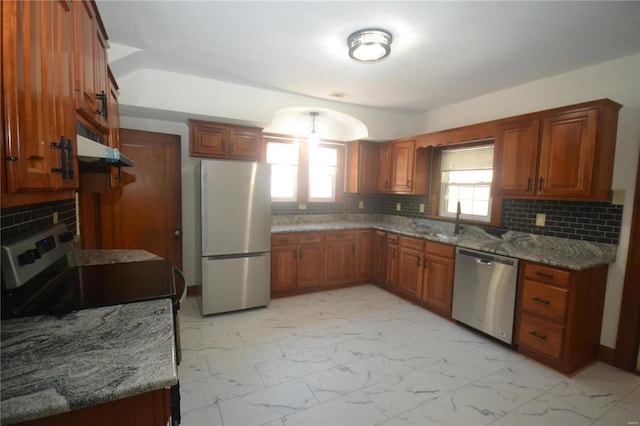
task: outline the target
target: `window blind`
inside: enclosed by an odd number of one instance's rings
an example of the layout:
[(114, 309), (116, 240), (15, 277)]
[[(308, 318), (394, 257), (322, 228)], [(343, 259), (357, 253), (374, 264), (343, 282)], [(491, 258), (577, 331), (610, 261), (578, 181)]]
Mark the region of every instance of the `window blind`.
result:
[(441, 153), (441, 172), (456, 171), (483, 170), (492, 170), (493, 166), (494, 145), (485, 145), (478, 147), (472, 147), (452, 149), (443, 150)]

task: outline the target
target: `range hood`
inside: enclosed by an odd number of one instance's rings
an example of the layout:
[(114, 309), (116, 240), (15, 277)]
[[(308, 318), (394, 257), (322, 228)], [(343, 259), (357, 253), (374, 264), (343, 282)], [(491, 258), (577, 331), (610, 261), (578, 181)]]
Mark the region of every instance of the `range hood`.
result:
[(77, 134), (77, 151), (80, 169), (86, 168), (95, 169), (104, 168), (106, 172), (108, 167), (130, 167), (134, 166), (134, 161), (121, 153), (118, 149), (108, 147), (92, 140), (84, 136)]

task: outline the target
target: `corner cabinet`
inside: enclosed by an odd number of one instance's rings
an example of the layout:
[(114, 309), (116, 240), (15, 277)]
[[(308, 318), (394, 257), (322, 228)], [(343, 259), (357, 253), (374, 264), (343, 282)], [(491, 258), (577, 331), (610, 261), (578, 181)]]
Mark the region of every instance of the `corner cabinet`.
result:
[(522, 197), (537, 197), (547, 199), (582, 200), (589, 201), (610, 201), (617, 126), (617, 116), (621, 105), (609, 100), (602, 100), (544, 112), (538, 117), (532, 117), (528, 120), (518, 120), (501, 124), (496, 139), (496, 177), (494, 194), (499, 196)]
[(261, 135), (262, 129), (251, 127), (236, 126), (210, 122), (193, 120), (189, 120), (190, 148), (190, 156), (199, 157), (244, 160), (259, 161), (261, 153)]
[[(4, 115), (5, 139), (3, 143), (2, 160), (6, 176), (2, 176), (4, 192), (11, 194), (8, 198), (3, 195), (2, 207), (12, 205), (13, 194), (23, 192), (72, 190), (78, 187), (74, 98), (74, 53), (73, 14), (71, 2), (61, 0), (44, 2), (2, 1), (2, 91), (4, 99)], [(14, 200), (18, 203), (39, 199), (31, 195), (28, 200), (20, 198)]]
[(580, 271), (574, 271), (528, 262), (521, 262), (519, 296), (516, 323), (516, 340), (520, 352), (567, 374), (571, 374), (583, 367), (596, 360), (598, 355), (608, 266), (606, 265)]

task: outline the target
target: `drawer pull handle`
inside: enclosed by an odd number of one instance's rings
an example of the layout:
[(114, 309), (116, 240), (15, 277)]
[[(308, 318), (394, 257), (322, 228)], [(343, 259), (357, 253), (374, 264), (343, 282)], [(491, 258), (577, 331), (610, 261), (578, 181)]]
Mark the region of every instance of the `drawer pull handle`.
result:
[(539, 339), (547, 341), (547, 336), (545, 335), (541, 335), (539, 334), (535, 331), (530, 331), (529, 334)]
[(548, 274), (540, 272), (535, 272), (535, 276), (536, 275), (543, 278), (550, 279), (554, 279), (554, 275), (550, 274)]
[(549, 305), (552, 303), (548, 300), (544, 300), (537, 297), (532, 297), (532, 301), (533, 300), (537, 302)]

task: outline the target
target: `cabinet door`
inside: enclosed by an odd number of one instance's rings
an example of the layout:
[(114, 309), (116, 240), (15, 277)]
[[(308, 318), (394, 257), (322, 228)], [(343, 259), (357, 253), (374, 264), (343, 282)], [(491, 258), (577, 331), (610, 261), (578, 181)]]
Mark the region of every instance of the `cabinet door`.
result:
[(399, 258), (398, 245), (398, 236), (394, 234), (387, 234), (385, 249), (385, 270), (384, 272), (385, 276), (384, 283), (387, 287), (396, 288), (398, 284), (398, 262)]
[(229, 141), (229, 129), (222, 127), (198, 125), (192, 123), (190, 126), (191, 150), (190, 155), (194, 156), (215, 157), (225, 157), (227, 152), (227, 145)]
[(271, 252), (271, 290), (276, 291), (289, 290), (295, 288), (297, 277), (297, 259), (298, 253), (296, 245), (289, 245), (287, 246), (273, 246)]
[(314, 287), (319, 287), (322, 283), (322, 275), (324, 264), (324, 245), (321, 243), (312, 243), (308, 244), (302, 244), (298, 246), (297, 284), (297, 288)]
[(230, 158), (253, 160), (258, 161), (260, 156), (261, 148), (260, 142), (261, 140), (260, 132), (255, 132), (246, 130), (230, 129), (229, 144), (228, 154)]
[(385, 232), (381, 231), (375, 231), (375, 235), (372, 250), (372, 277), (373, 281), (377, 283), (384, 284), (385, 280), (385, 267), (386, 263), (385, 252)]
[(358, 230), (356, 236), (356, 280), (370, 280), (372, 276), (374, 264), (373, 250), (375, 245), (376, 237), (375, 231), (371, 230)]
[[(3, 57), (2, 78), (5, 114), (6, 136), (3, 147), (6, 166), (6, 183), (8, 192), (16, 192), (24, 190), (51, 190), (66, 187), (77, 187), (77, 174), (75, 170), (71, 182), (67, 183), (69, 168), (62, 174), (62, 162), (70, 159), (72, 165), (77, 164), (72, 153), (75, 148), (75, 123), (71, 101), (72, 51), (70, 26), (72, 15), (69, 3), (65, 1), (39, 2), (5, 1), (2, 5), (2, 53)], [(65, 144), (59, 145), (63, 137)], [(65, 148), (70, 144), (71, 150)]]
[(359, 151), (358, 178), (358, 192), (370, 193), (376, 191), (378, 182), (378, 178), (377, 174), (378, 158), (379, 153), (378, 146), (371, 143), (361, 143)]
[(355, 241), (327, 241), (325, 251), (325, 284), (330, 285), (348, 283), (355, 280)]
[(450, 258), (435, 255), (427, 253), (425, 257), (425, 266), (422, 299), (431, 309), (447, 317), (451, 317), (453, 289), (454, 261)]
[(94, 55), (93, 62), (95, 79), (94, 92), (97, 97), (96, 124), (101, 127), (108, 130), (108, 124), (109, 114), (108, 105), (109, 101), (108, 76), (108, 63), (107, 50), (108, 46), (105, 36), (98, 25), (94, 30)]
[(391, 192), (409, 193), (412, 191), (412, 187), (414, 171), (415, 141), (413, 140), (409, 140), (407, 141), (392, 143), (392, 177)]
[(391, 144), (388, 143), (381, 146), (379, 151), (378, 164), (377, 189), (380, 192), (387, 192), (391, 191), (391, 184), (392, 162), (392, 149)]
[(496, 195), (513, 196), (534, 195), (536, 186), (538, 147), (538, 138), (539, 120), (517, 123), (511, 123), (501, 127), (498, 136), (495, 141), (495, 166), (494, 172), (495, 182), (494, 186)]
[(419, 250), (401, 245), (399, 251), (398, 280), (398, 290), (407, 296), (414, 299), (420, 299), (422, 291), (423, 258), (424, 254), (423, 250)]
[(594, 108), (574, 112), (566, 113), (544, 118), (542, 122), (542, 131), (540, 151), (540, 165), (537, 191), (539, 196), (566, 197), (588, 197), (591, 192), (591, 185), (595, 151), (598, 110)]

